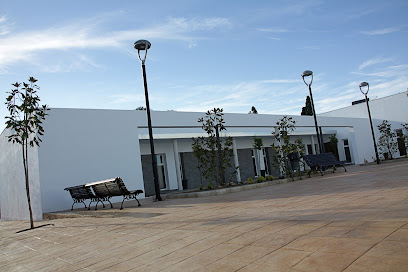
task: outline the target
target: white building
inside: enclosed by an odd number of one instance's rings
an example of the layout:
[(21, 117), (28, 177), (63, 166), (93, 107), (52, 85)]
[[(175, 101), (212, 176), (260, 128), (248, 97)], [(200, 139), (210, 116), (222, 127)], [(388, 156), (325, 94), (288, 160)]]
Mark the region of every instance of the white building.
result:
[[(141, 198), (154, 194), (150, 152), (148, 136), (146, 111), (122, 110), (54, 109), (50, 111), (44, 124), (45, 133), (41, 147), (30, 149), (30, 185), (32, 206), (35, 220), (41, 220), (42, 213), (70, 209), (72, 202), (70, 195), (63, 188), (119, 176), (123, 179), (129, 189), (142, 189), (145, 193)], [(198, 188), (202, 182), (197, 167), (197, 161), (192, 154), (192, 138), (203, 134), (198, 118), (203, 117), (205, 113), (178, 112), (168, 111), (164, 112), (152, 111), (152, 119), (155, 144), (162, 190), (178, 190)], [(227, 130), (222, 136), (232, 136), (234, 140), (234, 164), (239, 167), (239, 173), (230, 178), (234, 180), (244, 180), (257, 175), (263, 170), (274, 176), (280, 175), (272, 163), (272, 150), (271, 145), (274, 141), (271, 133), (275, 128), (277, 121), (284, 116), (278, 115), (248, 114), (224, 114)], [(7, 141), (10, 130), (4, 130), (0, 137), (0, 208), (2, 220), (17, 220), (28, 219), (28, 211), (25, 190), (24, 174), (20, 147)], [(352, 163), (363, 163), (365, 159), (370, 160), (375, 157), (368, 118), (327, 117), (320, 115), (317, 123), (322, 127), (324, 142), (328, 142), (328, 137), (335, 133), (339, 139), (338, 148), (340, 160), (348, 160)], [(308, 153), (315, 153), (317, 141), (312, 116), (293, 116), (297, 128), (292, 138), (301, 137)], [(253, 136), (263, 137), (264, 148), (259, 159), (253, 154)], [(396, 128), (401, 125), (399, 121), (390, 123)], [(374, 119), (375, 126), (383, 120)]]
[[(398, 123), (392, 126), (397, 135), (398, 147), (400, 156), (407, 154), (403, 136), (402, 124), (408, 124), (408, 89), (407, 91), (377, 99), (369, 100), (369, 105), (371, 116), (373, 119), (373, 128), (377, 139), (380, 134), (377, 127), (383, 120), (393, 121)], [(332, 117), (356, 117), (365, 118), (369, 123), (367, 105), (364, 99), (356, 102), (361, 102), (350, 106), (343, 108), (320, 114), (319, 116)]]
[[(381, 98), (375, 99), (369, 99), (369, 104), (371, 115), (373, 119), (386, 120), (390, 120), (399, 122), (404, 123), (408, 123), (408, 91), (407, 91)], [(319, 116), (336, 117), (354, 117), (367, 118), (368, 116), (367, 107), (365, 101), (354, 105), (320, 114)]]

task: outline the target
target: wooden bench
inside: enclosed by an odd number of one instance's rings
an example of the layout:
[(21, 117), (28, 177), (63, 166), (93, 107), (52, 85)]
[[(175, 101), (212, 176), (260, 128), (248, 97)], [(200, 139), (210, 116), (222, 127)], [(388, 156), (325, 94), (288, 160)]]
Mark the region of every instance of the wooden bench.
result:
[(85, 185), (77, 185), (79, 186), (68, 187), (63, 190), (69, 191), (74, 202), (72, 205), (71, 210), (73, 210), (74, 204), (79, 203), (83, 203), (85, 207), (86, 209), (87, 207), (85, 203), (84, 200), (90, 199), (89, 207), (90, 209), (90, 205), (93, 201), (97, 201), (97, 198), (92, 191), (90, 187), (86, 187)]
[(134, 199), (138, 202), (138, 206), (142, 206), (137, 198), (139, 194), (143, 193), (143, 190), (137, 190), (129, 191), (126, 187), (122, 179), (118, 177), (111, 179), (85, 184), (86, 187), (91, 187), (96, 196), (98, 200), (94, 209), (97, 210), (97, 206), (100, 201), (105, 208), (103, 201), (108, 201), (111, 205), (111, 209), (113, 206), (109, 199), (115, 196), (123, 196), (123, 198), (120, 209), (122, 210), (124, 201), (127, 200)]
[[(311, 169), (320, 171), (321, 175), (323, 175), (323, 171), (327, 170), (326, 169), (326, 168), (333, 167), (333, 172), (335, 171), (335, 167), (342, 166), (344, 169), (346, 173), (348, 171), (345, 167), (345, 165), (346, 161), (338, 161), (334, 155), (334, 154), (330, 152), (328, 153), (317, 154), (311, 155), (304, 155), (303, 158), (304, 160)], [(309, 176), (310, 178), (310, 174), (309, 172)]]

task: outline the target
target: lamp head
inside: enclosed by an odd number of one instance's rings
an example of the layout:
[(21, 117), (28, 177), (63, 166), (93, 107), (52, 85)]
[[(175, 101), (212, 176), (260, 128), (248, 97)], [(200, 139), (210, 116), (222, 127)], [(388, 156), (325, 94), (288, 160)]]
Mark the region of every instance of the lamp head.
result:
[(313, 72), (309, 70), (305, 70), (302, 74), (302, 77), (308, 76), (312, 76), (313, 74)]
[[(305, 70), (302, 74), (302, 76), (301, 74), (303, 80), (306, 85), (310, 87), (313, 81), (313, 72), (309, 70)], [(311, 76), (311, 80), (310, 83), (308, 83), (305, 81), (305, 77), (309, 77), (307, 76)]]
[(361, 82), (359, 86), (360, 88), (363, 87), (369, 86), (369, 83), (365, 82)]
[[(141, 61), (142, 65), (144, 65), (146, 58), (147, 54), (147, 50), (151, 47), (151, 43), (149, 41), (145, 40), (139, 40), (134, 43), (134, 48), (137, 49), (139, 60)], [(144, 56), (143, 59), (140, 55), (140, 51), (146, 51), (144, 52)]]
[(134, 48), (138, 50), (138, 51), (141, 50), (147, 50), (151, 47), (151, 43), (149, 41), (145, 40), (139, 40), (134, 43)]
[[(359, 86), (361, 92), (362, 92), (366, 97), (369, 90), (369, 83), (365, 82), (361, 82)], [(361, 89), (365, 87), (367, 87), (367, 91), (365, 92)]]

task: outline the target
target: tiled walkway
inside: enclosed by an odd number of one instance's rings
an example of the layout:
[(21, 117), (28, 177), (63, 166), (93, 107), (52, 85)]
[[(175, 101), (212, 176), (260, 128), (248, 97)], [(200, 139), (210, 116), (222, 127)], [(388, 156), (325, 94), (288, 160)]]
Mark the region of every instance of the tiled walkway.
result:
[(339, 169), (337, 173), (300, 181), (231, 194), (202, 198), (177, 199), (154, 203), (147, 199), (142, 201), (142, 207), (129, 207), (129, 203), (125, 203), (126, 208), (121, 211), (117, 208), (101, 210), (97, 213), (113, 217), (91, 217), (69, 218), (40, 222), (36, 225), (55, 224), (16, 234), (30, 225), (26, 222), (0, 222), (0, 271), (205, 271), (408, 271), (408, 161), (380, 165), (348, 167), (349, 173)]

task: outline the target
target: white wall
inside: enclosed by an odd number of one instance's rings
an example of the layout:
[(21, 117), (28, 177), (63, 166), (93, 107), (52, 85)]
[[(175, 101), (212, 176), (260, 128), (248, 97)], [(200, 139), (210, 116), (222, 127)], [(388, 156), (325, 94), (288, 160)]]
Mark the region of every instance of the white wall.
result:
[[(369, 104), (371, 116), (374, 119), (394, 121), (405, 123), (408, 123), (408, 91), (404, 92), (382, 98), (376, 99), (370, 99)], [(343, 108), (320, 114), (317, 116), (334, 117), (341, 117), (364, 118), (368, 118), (368, 114), (367, 107), (365, 102), (358, 104)], [(361, 98), (364, 98), (363, 94)]]
[[(0, 148), (1, 152), (0, 163), (0, 204), (1, 220), (30, 220), (26, 191), (25, 180), (22, 151), (21, 145), (8, 142), (8, 137), (11, 131), (6, 128), (0, 136)], [(42, 220), (42, 211), (40, 187), (39, 177), (38, 156), (38, 147), (29, 148), (29, 163), (30, 197), (34, 220)]]
[[(70, 209), (73, 202), (69, 193), (63, 189), (67, 187), (84, 184), (94, 181), (102, 180), (119, 176), (123, 179), (129, 190), (144, 189), (138, 135), (138, 122), (134, 111), (99, 110), (67, 109), (52, 109), (44, 124), (45, 134), (39, 152), (39, 157), (42, 203), (44, 212)], [(121, 201), (122, 197), (114, 199), (114, 201)], [(83, 205), (77, 203), (75, 207)]]

